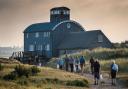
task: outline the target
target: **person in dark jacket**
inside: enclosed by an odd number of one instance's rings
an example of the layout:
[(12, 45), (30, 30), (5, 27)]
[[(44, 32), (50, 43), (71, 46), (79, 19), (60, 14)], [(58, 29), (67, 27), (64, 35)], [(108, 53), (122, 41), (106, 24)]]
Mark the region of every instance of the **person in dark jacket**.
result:
[(92, 75), (94, 74), (94, 61), (93, 57), (91, 57), (90, 62), (90, 67)]
[(93, 84), (98, 85), (99, 80), (100, 76), (100, 64), (97, 58), (96, 61), (94, 63), (94, 79), (95, 83)]
[(66, 56), (64, 60), (65, 60), (65, 66), (67, 72), (69, 68), (69, 59), (67, 55)]
[(116, 85), (116, 75), (118, 71), (118, 66), (119, 65), (115, 64), (115, 60), (113, 60), (111, 66), (111, 73), (112, 85)]
[(81, 73), (83, 74), (85, 64), (85, 60), (83, 56), (80, 57), (80, 61)]
[(71, 71), (72, 72), (73, 72), (74, 66), (74, 61), (73, 57), (70, 57), (69, 59), (69, 63)]

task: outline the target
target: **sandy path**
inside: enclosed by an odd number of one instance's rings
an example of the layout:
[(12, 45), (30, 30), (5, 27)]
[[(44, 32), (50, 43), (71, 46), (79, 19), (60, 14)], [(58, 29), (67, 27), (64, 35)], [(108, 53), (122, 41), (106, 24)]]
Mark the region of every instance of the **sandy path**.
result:
[(116, 86), (112, 86), (111, 84), (111, 80), (107, 74), (104, 74), (103, 79), (104, 83), (101, 84), (100, 82), (99, 85), (94, 85), (94, 82), (93, 77), (94, 79), (93, 75), (89, 74), (90, 73), (86, 73), (82, 76), (84, 76), (88, 79), (92, 81), (90, 85), (90, 89), (128, 89), (128, 88), (122, 88), (118, 81), (117, 82)]

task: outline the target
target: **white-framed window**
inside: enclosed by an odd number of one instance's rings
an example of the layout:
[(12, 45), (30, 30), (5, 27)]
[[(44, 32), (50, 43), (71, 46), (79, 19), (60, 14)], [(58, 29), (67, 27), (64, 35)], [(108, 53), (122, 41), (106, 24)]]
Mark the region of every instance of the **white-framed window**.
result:
[(61, 11), (57, 10), (56, 9), (55, 14), (60, 14), (60, 12)]
[(46, 36), (46, 32), (45, 31), (43, 35), (44, 35), (45, 38)]
[(103, 37), (100, 33), (100, 35), (98, 35), (98, 42), (103, 42)]
[(67, 27), (68, 29), (72, 26), (71, 25), (70, 23), (67, 23)]
[(54, 14), (53, 10), (52, 12), (51, 10), (51, 14)]
[(29, 45), (29, 51), (34, 51), (34, 45), (30, 44), (32, 45)]
[(48, 37), (50, 37), (50, 32), (48, 32)]
[(44, 37), (49, 37), (50, 36), (50, 32), (44, 32)]
[(58, 11), (56, 10), (55, 9), (54, 14), (58, 14)]
[(64, 12), (62, 13), (67, 14), (65, 10), (62, 11)]
[(67, 14), (69, 14), (69, 11), (66, 11)]
[(45, 50), (49, 51), (50, 49), (50, 44), (48, 44), (45, 46)]
[(30, 37), (29, 36), (28, 32), (26, 35), (26, 38)]
[(39, 32), (36, 32), (35, 35), (36, 38), (40, 37), (39, 36)]

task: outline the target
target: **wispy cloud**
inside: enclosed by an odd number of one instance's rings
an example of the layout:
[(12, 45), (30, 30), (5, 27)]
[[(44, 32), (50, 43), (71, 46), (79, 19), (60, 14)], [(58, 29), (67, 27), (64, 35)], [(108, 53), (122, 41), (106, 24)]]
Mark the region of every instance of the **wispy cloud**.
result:
[[(77, 21), (84, 26), (87, 30), (99, 28), (109, 37), (111, 41), (117, 41), (128, 40), (128, 37), (126, 33), (128, 33), (127, 29), (128, 27), (127, 23), (128, 21), (128, 0), (0, 0), (0, 45), (11, 45), (15, 44), (16, 45), (22, 45), (23, 43), (23, 30), (29, 25), (33, 23), (49, 21), (49, 9), (53, 7), (60, 6), (66, 6), (70, 8), (71, 10), (71, 18)], [(9, 37), (12, 40), (8, 40)], [(119, 34), (120, 36), (117, 35)]]

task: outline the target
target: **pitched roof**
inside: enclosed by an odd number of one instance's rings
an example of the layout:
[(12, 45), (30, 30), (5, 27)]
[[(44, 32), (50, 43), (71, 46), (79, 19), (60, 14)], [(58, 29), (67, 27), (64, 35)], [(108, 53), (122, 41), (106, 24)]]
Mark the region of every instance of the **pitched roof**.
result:
[(76, 32), (70, 33), (69, 35), (65, 37), (65, 38), (58, 47), (57, 49), (76, 49), (80, 48), (78, 49), (87, 48), (92, 48), (96, 47), (96, 43), (93, 43), (99, 41), (97, 39), (97, 35), (102, 32), (99, 30), (95, 30), (93, 31), (79, 32), (80, 33)]
[(27, 27), (24, 31), (25, 32), (36, 32), (45, 31), (49, 31), (58, 23), (54, 23), (46, 22), (44, 23), (39, 23), (33, 24)]

